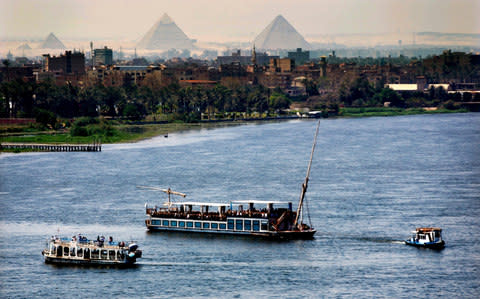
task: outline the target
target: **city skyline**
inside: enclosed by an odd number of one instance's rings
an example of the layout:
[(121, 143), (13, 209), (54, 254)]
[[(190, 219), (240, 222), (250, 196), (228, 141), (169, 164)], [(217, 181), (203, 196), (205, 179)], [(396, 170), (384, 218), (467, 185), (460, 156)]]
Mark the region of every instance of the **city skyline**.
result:
[(362, 1), (358, 0), (324, 1), (305, 0), (294, 2), (284, 0), (270, 1), (255, 1), (251, 0), (239, 1), (199, 0), (195, 1), (181, 0), (175, 2), (146, 0), (131, 1), (123, 0), (104, 0), (92, 2), (83, 0), (62, 1), (58, 0), (37, 1), (33, 0), (5, 0), (0, 2), (0, 38), (21, 38), (40, 39), (52, 32), (61, 39), (121, 39), (138, 41), (163, 14), (167, 13), (184, 32), (192, 39), (223, 42), (252, 40), (278, 15), (283, 15), (306, 39), (321, 35), (364, 34), (424, 32), (459, 33), (480, 34), (480, 22), (475, 15), (480, 9), (480, 2), (473, 0), (446, 0), (440, 1), (430, 0), (416, 1), (380, 0)]

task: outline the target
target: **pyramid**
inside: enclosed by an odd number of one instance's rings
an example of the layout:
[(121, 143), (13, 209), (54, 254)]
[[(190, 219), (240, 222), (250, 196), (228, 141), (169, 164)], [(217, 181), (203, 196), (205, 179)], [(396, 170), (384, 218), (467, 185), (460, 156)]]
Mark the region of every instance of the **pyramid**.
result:
[(66, 48), (62, 42), (52, 33), (50, 33), (43, 43), (39, 46), (39, 48), (44, 49), (64, 49)]
[(193, 41), (188, 38), (187, 36), (175, 23), (166, 13), (161, 18), (146, 34), (140, 41), (137, 45), (138, 48), (145, 49), (160, 49), (164, 50), (175, 49), (189, 49), (193, 48)]
[(307, 49), (311, 49), (311, 46), (282, 15), (278, 15), (255, 39), (254, 43), (257, 48), (266, 50), (269, 49), (294, 49), (298, 48)]
[(17, 50), (31, 50), (32, 48), (26, 43), (23, 44), (17, 47)]

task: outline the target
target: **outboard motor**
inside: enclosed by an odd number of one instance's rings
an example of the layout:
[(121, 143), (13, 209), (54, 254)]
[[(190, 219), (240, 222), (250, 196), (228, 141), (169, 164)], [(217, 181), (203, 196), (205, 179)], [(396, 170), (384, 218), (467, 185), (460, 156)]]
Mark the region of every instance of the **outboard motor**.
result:
[(139, 246), (135, 243), (133, 243), (129, 245), (129, 252), (134, 252), (138, 247)]
[(138, 249), (138, 245), (135, 243), (133, 243), (129, 245), (128, 256), (130, 259), (134, 259), (139, 258), (142, 256), (142, 251)]

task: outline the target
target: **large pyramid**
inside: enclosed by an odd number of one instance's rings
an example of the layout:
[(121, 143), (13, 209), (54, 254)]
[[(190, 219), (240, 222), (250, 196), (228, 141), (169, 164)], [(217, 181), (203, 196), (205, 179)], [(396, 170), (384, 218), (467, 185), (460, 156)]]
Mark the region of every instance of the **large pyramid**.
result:
[(307, 49), (311, 49), (311, 46), (282, 15), (278, 15), (255, 39), (254, 43), (257, 48), (266, 50), (269, 49), (273, 50), (276, 49), (294, 49), (298, 48)]
[(52, 33), (51, 32), (42, 44), (37, 48), (46, 49), (64, 49), (66, 48), (62, 42)]
[(140, 41), (137, 45), (138, 48), (155, 50), (159, 49), (163, 50), (176, 49), (189, 49), (193, 48), (193, 41), (187, 37), (187, 36), (173, 21), (169, 16), (165, 13), (162, 17), (146, 34)]

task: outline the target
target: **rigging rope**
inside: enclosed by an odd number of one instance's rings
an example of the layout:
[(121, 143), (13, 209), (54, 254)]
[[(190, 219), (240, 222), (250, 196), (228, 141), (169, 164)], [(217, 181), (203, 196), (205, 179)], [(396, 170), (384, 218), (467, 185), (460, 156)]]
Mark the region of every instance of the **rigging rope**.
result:
[(305, 198), (305, 199), (307, 214), (309, 222), (310, 229), (311, 228), (313, 227), (310, 215), (308, 201), (308, 197)]

